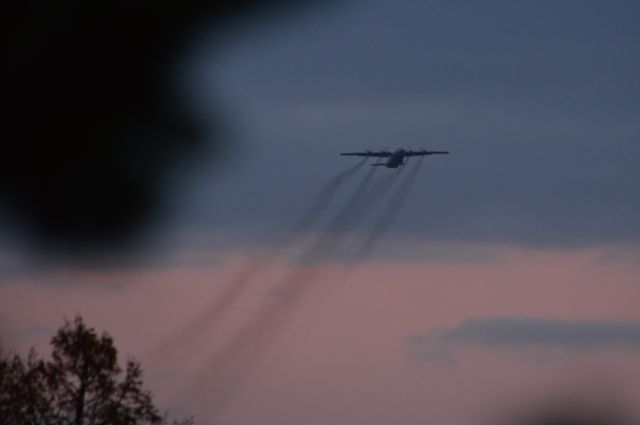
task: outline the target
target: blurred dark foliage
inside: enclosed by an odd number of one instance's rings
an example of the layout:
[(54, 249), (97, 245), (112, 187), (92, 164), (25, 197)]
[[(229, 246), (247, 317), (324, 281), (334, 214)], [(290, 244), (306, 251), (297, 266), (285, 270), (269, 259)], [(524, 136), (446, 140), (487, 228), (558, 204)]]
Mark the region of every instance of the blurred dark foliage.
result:
[[(49, 360), (40, 359), (33, 348), (24, 360), (19, 355), (5, 356), (0, 352), (0, 425), (70, 424), (123, 425), (140, 425), (144, 424), (169, 425), (169, 421), (153, 403), (152, 394), (144, 388), (142, 368), (137, 361), (129, 358), (124, 369), (119, 366), (116, 349), (112, 339), (106, 332), (99, 336), (94, 329), (86, 326), (81, 317), (77, 316), (74, 321), (65, 323), (51, 340), (52, 352)], [(173, 421), (171, 425), (193, 425), (193, 421), (188, 419), (181, 421)]]
[[(164, 181), (173, 165), (200, 153), (205, 145), (203, 126), (182, 108), (174, 80), (175, 67), (186, 44), (196, 31), (206, 29), (214, 42), (227, 29), (282, 12), (307, 2), (278, 0), (262, 1), (251, 0), (221, 1), (183, 0), (179, 2), (159, 1), (12, 1), (1, 6), (3, 37), (1, 83), (3, 108), (0, 195), (0, 210), (25, 235), (30, 236), (45, 252), (66, 251), (71, 254), (107, 250), (126, 242), (154, 215), (161, 204)], [(207, 136), (206, 147), (215, 155), (223, 141), (220, 133)]]

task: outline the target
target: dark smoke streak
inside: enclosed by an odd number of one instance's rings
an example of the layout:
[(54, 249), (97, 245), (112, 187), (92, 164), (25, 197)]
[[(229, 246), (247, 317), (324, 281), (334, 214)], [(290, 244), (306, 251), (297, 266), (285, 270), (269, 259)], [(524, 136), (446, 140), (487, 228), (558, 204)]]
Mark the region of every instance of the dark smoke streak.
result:
[[(395, 184), (404, 169), (404, 167), (396, 171), (392, 171), (389, 175), (383, 177), (366, 195), (362, 201), (353, 212), (354, 216), (361, 217), (373, 210), (385, 197)], [(356, 222), (351, 224), (357, 224)]]
[(354, 230), (372, 210), (374, 210), (392, 188), (396, 182), (403, 169), (384, 176), (374, 183), (371, 182), (371, 178), (375, 169), (372, 169), (365, 178), (346, 205), (336, 214), (326, 229), (323, 240), (317, 244), (316, 248), (310, 252), (313, 259), (320, 259), (335, 258), (340, 255), (346, 241), (346, 236)]
[[(357, 219), (363, 219), (369, 214), (385, 199), (389, 192), (394, 186), (403, 172), (405, 167), (402, 167), (397, 171), (385, 176), (374, 184), (360, 199), (351, 212), (350, 216), (355, 218), (345, 228), (352, 232), (363, 220)], [(323, 294), (323, 300), (315, 301), (320, 303), (320, 309), (322, 309), (322, 305), (326, 303), (331, 293), (339, 287), (340, 283), (345, 282), (356, 264), (356, 256), (352, 254), (349, 259), (349, 252), (353, 253), (353, 248), (352, 244), (342, 247), (340, 242), (345, 242), (344, 237), (337, 239), (332, 247), (325, 252), (325, 257), (338, 258), (347, 257), (347, 261), (344, 261), (338, 275), (333, 278), (331, 287), (327, 286), (328, 291)]]
[[(310, 285), (321, 276), (322, 271), (313, 268), (327, 256), (335, 254), (336, 249), (344, 240), (347, 230), (364, 214), (371, 210), (393, 186), (398, 179), (400, 172), (385, 176), (373, 184), (374, 169), (371, 169), (365, 176), (344, 205), (329, 222), (324, 232), (302, 255), (303, 261), (301, 266), (295, 268), (276, 286), (277, 296), (264, 302), (241, 330), (213, 356), (206, 369), (206, 373), (200, 376), (194, 387), (211, 395), (211, 414), (214, 421), (218, 418), (228, 403), (237, 393), (251, 376), (265, 358), (268, 351), (287, 324), (310, 290), (315, 287)], [(420, 160), (402, 181), (402, 186), (393, 194), (391, 207), (384, 211), (382, 218), (378, 221), (373, 234), (365, 240), (363, 247), (358, 254), (361, 259), (375, 243), (383, 236), (402, 205), (417, 175)]]
[(353, 212), (366, 194), (371, 184), (376, 168), (372, 168), (367, 173), (354, 191), (351, 197), (338, 213), (332, 219), (329, 226), (325, 232), (331, 232), (343, 230), (353, 216)]
[(265, 358), (266, 353), (308, 293), (314, 287), (310, 284), (319, 278), (322, 272), (313, 268), (328, 255), (334, 253), (336, 248), (343, 240), (345, 231), (357, 216), (352, 212), (362, 210), (362, 205), (365, 201), (375, 199), (372, 195), (385, 188), (389, 188), (395, 180), (395, 176), (386, 176), (371, 188), (375, 169), (371, 169), (363, 178), (347, 201), (330, 220), (321, 236), (302, 253), (303, 265), (295, 268), (276, 286), (277, 297), (266, 301), (239, 332), (219, 351), (215, 354), (206, 368), (208, 372), (197, 381), (194, 388), (204, 389), (212, 395), (211, 408), (214, 421), (220, 415), (228, 403)]
[(363, 159), (353, 166), (337, 174), (325, 185), (316, 198), (315, 202), (310, 206), (293, 228), (289, 235), (280, 242), (275, 249), (258, 255), (233, 278), (227, 285), (223, 293), (215, 299), (211, 306), (200, 316), (188, 325), (171, 340), (162, 344), (156, 351), (160, 353), (174, 352), (179, 348), (185, 349), (200, 334), (207, 328), (217, 326), (228, 311), (250, 287), (259, 273), (276, 259), (286, 250), (292, 246), (303, 231), (307, 231), (315, 225), (336, 195), (343, 186), (358, 170), (364, 166), (367, 159)]
[(349, 178), (357, 171), (364, 166), (366, 162), (366, 157), (355, 165), (335, 176), (323, 189), (317, 197), (315, 203), (311, 206), (294, 227), (291, 236), (285, 240), (288, 241), (299, 236), (301, 232), (308, 230), (311, 226), (315, 224), (330, 204), (336, 194), (346, 181)]
[(375, 223), (373, 227), (373, 231), (363, 240), (360, 247), (351, 260), (352, 263), (356, 263), (366, 258), (381, 239), (386, 233), (397, 217), (407, 199), (408, 195), (416, 180), (420, 166), (424, 157), (420, 157), (408, 174), (400, 183), (399, 187), (393, 194), (389, 202), (387, 207), (383, 212), (379, 219)]
[(265, 302), (250, 320), (231, 341), (213, 356), (204, 372), (195, 384), (194, 388), (198, 391), (204, 391), (210, 395), (210, 418), (215, 422), (223, 412), (228, 403), (241, 389), (266, 357), (267, 352), (287, 324), (307, 292), (311, 288), (309, 284), (318, 277), (318, 272), (313, 270), (295, 269), (278, 287), (277, 296)]
[(376, 168), (371, 168), (365, 175), (343, 207), (338, 210), (321, 233), (320, 238), (315, 241), (301, 256), (301, 261), (308, 263), (312, 263), (333, 253), (349, 228), (357, 216), (354, 212), (360, 210), (360, 206), (366, 198), (372, 182)]

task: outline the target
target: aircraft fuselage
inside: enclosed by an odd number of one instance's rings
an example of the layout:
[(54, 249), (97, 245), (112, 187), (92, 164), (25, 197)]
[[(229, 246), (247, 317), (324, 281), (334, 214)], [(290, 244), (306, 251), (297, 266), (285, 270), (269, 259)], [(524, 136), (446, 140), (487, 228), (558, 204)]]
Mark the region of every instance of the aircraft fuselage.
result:
[(391, 154), (384, 165), (388, 168), (397, 168), (402, 165), (403, 165), (405, 158), (405, 151), (402, 149), (398, 149)]

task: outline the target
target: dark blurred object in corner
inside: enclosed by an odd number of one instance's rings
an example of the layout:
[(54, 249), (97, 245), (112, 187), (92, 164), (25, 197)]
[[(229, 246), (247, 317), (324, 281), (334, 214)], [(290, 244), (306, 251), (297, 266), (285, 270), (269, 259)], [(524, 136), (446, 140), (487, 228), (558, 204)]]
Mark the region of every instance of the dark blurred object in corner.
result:
[(610, 415), (587, 413), (588, 412), (562, 411), (558, 410), (556, 411), (549, 411), (534, 417), (533, 417), (528, 421), (521, 425), (632, 425), (620, 417), (615, 417)]
[[(0, 212), (47, 251), (63, 249), (68, 253), (107, 250), (127, 241), (155, 212), (161, 199), (163, 179), (175, 161), (197, 153), (204, 145), (201, 126), (181, 108), (173, 81), (176, 62), (189, 37), (204, 25), (215, 37), (227, 27), (245, 19), (306, 2), (277, 0), (205, 1), (196, 0), (168, 1), (23, 1), (11, 0), (2, 6), (1, 20), (3, 31), (1, 84), (3, 109), (0, 194)], [(213, 152), (222, 141), (213, 137)]]
[(589, 404), (572, 402), (554, 403), (550, 403), (538, 408), (523, 415), (519, 415), (521, 419), (509, 422), (514, 425), (638, 425), (637, 422), (633, 422), (627, 413), (627, 411), (620, 406), (612, 403), (605, 403), (601, 400)]

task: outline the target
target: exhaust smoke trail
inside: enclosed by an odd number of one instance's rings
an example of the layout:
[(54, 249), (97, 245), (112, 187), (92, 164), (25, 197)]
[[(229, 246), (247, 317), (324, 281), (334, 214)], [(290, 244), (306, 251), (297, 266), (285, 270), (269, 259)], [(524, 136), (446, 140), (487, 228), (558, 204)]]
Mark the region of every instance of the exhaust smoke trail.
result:
[(370, 189), (376, 169), (376, 167), (371, 167), (365, 175), (345, 204), (338, 210), (330, 220), (318, 239), (311, 244), (300, 257), (301, 261), (313, 263), (321, 258), (328, 257), (322, 253), (331, 254), (339, 244), (351, 224), (357, 216), (354, 212), (360, 210), (359, 206), (362, 204)]
[[(334, 232), (347, 230), (351, 224), (372, 206), (378, 198), (378, 194), (386, 192), (393, 184), (397, 172), (389, 175), (384, 176), (372, 185), (370, 180), (360, 187), (355, 195), (343, 209), (342, 212), (334, 217), (334, 225), (328, 230)], [(372, 177), (377, 167), (373, 167), (369, 174)]]
[(360, 247), (351, 260), (352, 263), (356, 263), (366, 258), (381, 239), (386, 233), (395, 220), (406, 201), (409, 193), (415, 183), (418, 173), (424, 157), (420, 157), (405, 178), (400, 182), (400, 186), (392, 195), (387, 207), (383, 212), (379, 219), (375, 223), (372, 231), (362, 242)]
[[(352, 213), (353, 218), (364, 218), (369, 213), (371, 213), (393, 188), (403, 172), (405, 167), (403, 167), (398, 170), (382, 178), (362, 197), (361, 201), (357, 207)], [(333, 287), (328, 289), (323, 296), (324, 300), (319, 304), (324, 304), (332, 292), (341, 283), (345, 282), (356, 264), (356, 255), (352, 254), (358, 241), (350, 241), (338, 240), (331, 251), (326, 255), (341, 256), (347, 260), (342, 262), (342, 267), (339, 275), (334, 277), (333, 282)], [(351, 232), (361, 221), (350, 222), (348, 227)], [(347, 246), (341, 246), (340, 242), (346, 242)]]
[(278, 287), (277, 296), (264, 302), (256, 313), (242, 329), (237, 333), (235, 337), (211, 358), (208, 365), (193, 386), (193, 391), (210, 393), (210, 419), (215, 423), (219, 418), (230, 401), (234, 398), (265, 359), (268, 351), (287, 324), (310, 287), (309, 284), (318, 277), (318, 271), (299, 269), (292, 272)]
[(323, 271), (314, 268), (327, 256), (333, 254), (337, 246), (341, 244), (349, 226), (358, 216), (353, 212), (362, 210), (362, 204), (368, 204), (375, 199), (372, 195), (392, 185), (397, 177), (387, 176), (372, 185), (376, 168), (371, 168), (359, 183), (345, 203), (332, 217), (320, 237), (301, 253), (302, 265), (294, 268), (276, 285), (277, 297), (266, 300), (238, 333), (213, 356), (207, 368), (207, 373), (195, 383), (194, 388), (204, 388), (214, 396), (211, 407), (214, 419), (222, 413), (226, 405), (242, 387), (244, 383), (253, 373), (265, 357), (266, 353), (289, 322), (298, 307), (312, 288), (311, 283), (319, 278)]
[(217, 297), (211, 305), (204, 313), (189, 324), (173, 338), (163, 344), (155, 351), (160, 353), (175, 352), (189, 344), (208, 327), (217, 325), (231, 306), (235, 304), (239, 299), (249, 288), (259, 273), (276, 259), (295, 242), (296, 238), (305, 230), (313, 226), (319, 219), (343, 186), (366, 162), (366, 157), (353, 166), (338, 173), (324, 186), (316, 197), (316, 201), (310, 206), (294, 226), (288, 235), (278, 244), (276, 249), (257, 255), (255, 259), (242, 269), (236, 275), (227, 285), (223, 293)]
[[(325, 259), (341, 255), (340, 251), (344, 249), (345, 240), (348, 233), (353, 233), (354, 228), (382, 201), (397, 181), (403, 169), (384, 176), (377, 181), (373, 183), (369, 181), (359, 187), (357, 192), (339, 213), (335, 215), (327, 228), (325, 236), (325, 244), (318, 247), (319, 250), (323, 250), (325, 255), (313, 253), (313, 255), (321, 255)], [(373, 174), (374, 169), (369, 174)]]
[(349, 178), (365, 165), (367, 158), (363, 159), (350, 168), (341, 172), (330, 180), (321, 191), (317, 197), (315, 202), (308, 208), (306, 212), (297, 223), (294, 227), (290, 235), (286, 240), (297, 237), (301, 232), (306, 230), (317, 222), (321, 215), (327, 208), (339, 190)]
[(358, 207), (352, 214), (359, 217), (366, 215), (365, 214), (373, 209), (383, 200), (385, 196), (394, 186), (404, 169), (404, 166), (398, 170), (394, 171), (380, 179), (377, 183), (366, 195), (363, 200), (358, 206)]
[[(354, 221), (371, 209), (398, 180), (400, 172), (392, 173), (373, 183), (374, 169), (368, 172), (347, 201), (330, 220), (322, 236), (308, 247), (302, 255), (303, 262), (288, 273), (276, 286), (277, 296), (263, 302), (256, 312), (231, 340), (215, 353), (205, 369), (193, 386), (197, 391), (205, 391), (211, 395), (211, 418), (215, 422), (223, 412), (227, 404), (241, 389), (266, 357), (268, 351), (310, 291), (315, 287), (311, 284), (321, 276), (322, 270), (315, 269), (321, 260), (332, 254), (343, 241), (345, 232)], [(372, 235), (365, 240), (356, 258), (363, 258), (384, 234), (396, 216), (416, 178), (420, 161), (418, 161), (407, 176), (401, 181), (402, 185), (393, 195), (390, 207), (385, 210)]]

